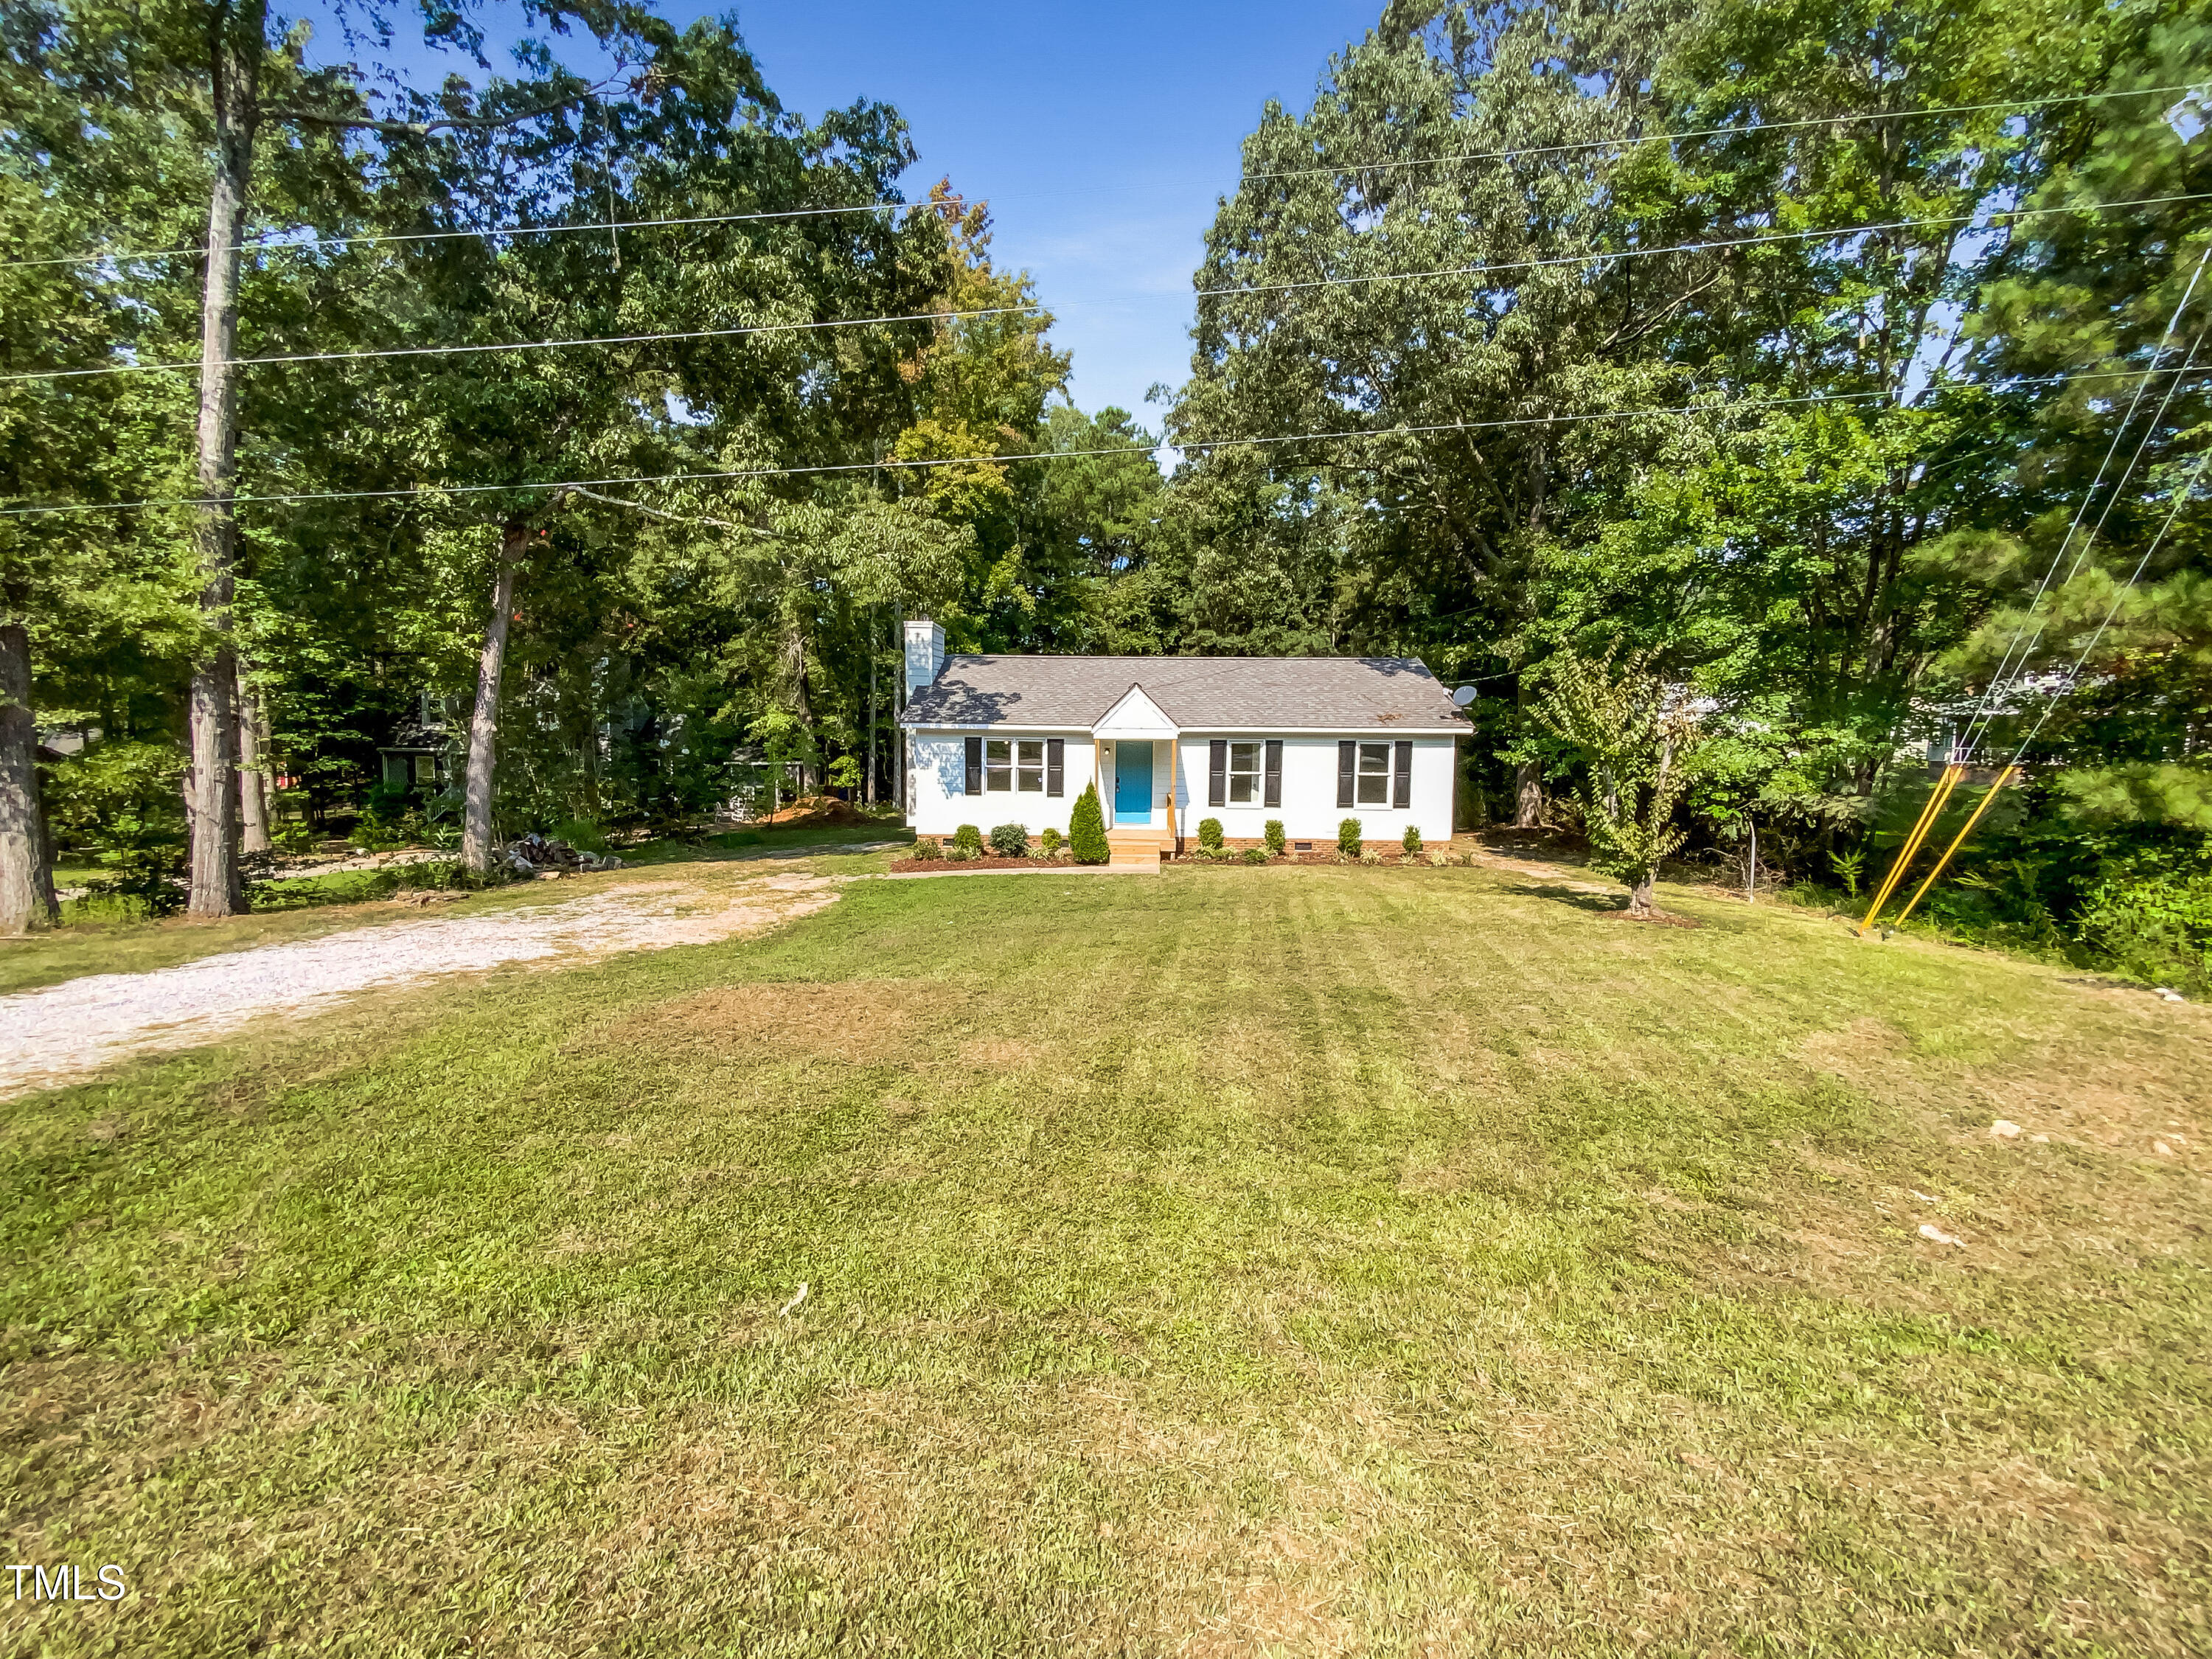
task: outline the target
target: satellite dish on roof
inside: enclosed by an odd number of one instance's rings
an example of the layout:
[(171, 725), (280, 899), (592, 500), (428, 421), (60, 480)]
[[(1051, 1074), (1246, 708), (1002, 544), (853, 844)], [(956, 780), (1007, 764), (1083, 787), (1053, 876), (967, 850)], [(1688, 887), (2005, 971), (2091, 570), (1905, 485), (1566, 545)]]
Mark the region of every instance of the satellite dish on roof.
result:
[(1477, 693), (1474, 685), (1462, 685), (1455, 690), (1452, 695), (1452, 701), (1455, 707), (1464, 708), (1475, 699)]

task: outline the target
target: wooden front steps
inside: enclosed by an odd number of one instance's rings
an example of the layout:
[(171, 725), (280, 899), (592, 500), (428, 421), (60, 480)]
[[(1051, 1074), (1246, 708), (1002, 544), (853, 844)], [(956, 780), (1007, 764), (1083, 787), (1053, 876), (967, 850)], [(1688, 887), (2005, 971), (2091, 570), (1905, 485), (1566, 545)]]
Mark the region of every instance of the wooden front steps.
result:
[(1109, 830), (1107, 838), (1109, 849), (1109, 866), (1157, 870), (1160, 868), (1164, 852), (1172, 845), (1171, 838), (1163, 830), (1151, 828), (1124, 827)]

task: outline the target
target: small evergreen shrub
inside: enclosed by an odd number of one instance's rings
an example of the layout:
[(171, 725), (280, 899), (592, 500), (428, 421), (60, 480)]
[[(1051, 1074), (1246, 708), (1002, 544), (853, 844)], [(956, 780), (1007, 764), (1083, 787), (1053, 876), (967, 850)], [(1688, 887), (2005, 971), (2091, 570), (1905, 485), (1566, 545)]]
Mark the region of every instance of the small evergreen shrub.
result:
[(913, 858), (921, 861), (940, 861), (945, 856), (944, 849), (939, 840), (933, 837), (921, 837), (915, 844)]
[(989, 832), (989, 843), (994, 852), (1003, 857), (1016, 858), (1025, 856), (1029, 848), (1029, 835), (1025, 825), (1010, 823), (996, 826)]
[(1110, 855), (1101, 803), (1095, 781), (1086, 785), (1071, 812), (1070, 845), (1076, 863), (1086, 865), (1106, 864)]
[(1340, 821), (1337, 842), (1339, 853), (1347, 857), (1356, 858), (1361, 854), (1363, 843), (1363, 828), (1361, 820), (1356, 817), (1348, 817)]
[(1273, 857), (1281, 857), (1285, 854), (1286, 843), (1284, 823), (1279, 820), (1267, 820), (1263, 830), (1267, 855)]
[(1209, 853), (1218, 854), (1222, 848), (1224, 830), (1220, 819), (1209, 817), (1200, 821), (1198, 826), (1198, 836), (1200, 846)]
[(1251, 848), (1245, 850), (1243, 854), (1243, 859), (1245, 863), (1252, 865), (1265, 864), (1268, 860), (1268, 854), (1266, 849), (1260, 848)]
[(1402, 848), (1404, 854), (1409, 859), (1419, 855), (1423, 850), (1423, 839), (1418, 828), (1409, 825), (1406, 830), (1402, 837)]
[(1049, 858), (1058, 854), (1063, 845), (1065, 838), (1056, 828), (1048, 826), (1040, 834), (1038, 840), (1038, 851), (1041, 855)]
[(962, 859), (971, 859), (981, 856), (983, 841), (980, 830), (973, 824), (963, 824), (957, 827), (954, 836), (954, 849), (956, 856)]

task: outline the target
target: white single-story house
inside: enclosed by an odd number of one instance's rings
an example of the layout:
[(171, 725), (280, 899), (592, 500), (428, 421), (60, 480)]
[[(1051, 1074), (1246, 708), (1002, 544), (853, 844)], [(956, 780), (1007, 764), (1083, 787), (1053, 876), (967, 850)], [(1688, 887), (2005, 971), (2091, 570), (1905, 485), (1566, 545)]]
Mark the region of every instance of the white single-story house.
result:
[(1397, 842), (1409, 826), (1433, 842), (1453, 833), (1456, 742), (1469, 728), (1453, 698), (1422, 663), (1413, 659), (945, 655), (943, 630), (928, 620), (906, 623), (908, 822), (920, 836), (948, 836), (964, 823), (985, 831), (1006, 822), (1067, 832), (1071, 808), (1086, 784), (1096, 781), (1117, 858), (1195, 837), (1200, 820), (1219, 818), (1229, 846), (1259, 845), (1267, 820), (1279, 819), (1290, 841), (1333, 847), (1341, 819), (1358, 817), (1366, 840)]

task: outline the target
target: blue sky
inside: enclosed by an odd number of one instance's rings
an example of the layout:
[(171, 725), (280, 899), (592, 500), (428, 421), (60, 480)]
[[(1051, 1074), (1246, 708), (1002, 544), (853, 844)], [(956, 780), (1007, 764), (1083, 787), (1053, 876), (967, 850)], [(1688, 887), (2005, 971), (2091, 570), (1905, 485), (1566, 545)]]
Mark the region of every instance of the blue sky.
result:
[[(1237, 177), (1239, 146), (1270, 95), (1298, 110), (1306, 106), (1329, 56), (1372, 26), (1381, 0), (1133, 0), (1015, 6), (964, 0), (900, 4), (869, 0), (830, 7), (801, 0), (766, 0), (738, 9), (738, 26), (785, 105), (811, 113), (866, 95), (896, 104), (908, 118), (922, 160), (906, 181), (911, 197), (945, 173), (961, 191), (990, 199), (1000, 264), (1028, 269), (1058, 319), (1053, 337), (1073, 356), (1072, 395), (1086, 410), (1115, 404), (1156, 424), (1142, 398), (1152, 383), (1179, 384), (1188, 374), (1192, 277), (1218, 198)], [(670, 3), (669, 15), (687, 17), (721, 8)]]
[[(908, 118), (921, 159), (902, 183), (912, 200), (945, 175), (965, 195), (988, 198), (997, 228), (993, 252), (1002, 267), (1028, 269), (1056, 319), (1054, 340), (1073, 354), (1072, 396), (1086, 411), (1116, 404), (1156, 428), (1160, 412), (1142, 401), (1152, 384), (1178, 385), (1188, 374), (1192, 277), (1218, 198), (1235, 183), (1241, 145), (1269, 96), (1303, 111), (1330, 56), (1370, 27), (1382, 0), (1091, 0), (1090, 3), (989, 4), (981, 0), (764, 1), (736, 8), (738, 27), (784, 106), (809, 116), (867, 97), (894, 103)], [(403, 27), (388, 63), (422, 85), (461, 65), (429, 52)], [(316, 58), (347, 56), (322, 0), (301, 8), (318, 22)], [(718, 0), (661, 0), (664, 14), (681, 22), (731, 9)], [(490, 3), (477, 13), (495, 43), (501, 37), (501, 8)]]

